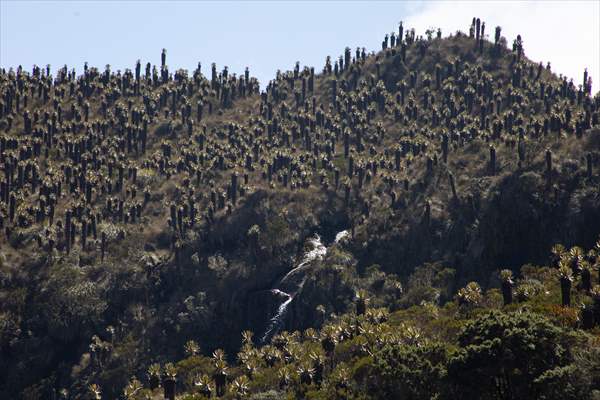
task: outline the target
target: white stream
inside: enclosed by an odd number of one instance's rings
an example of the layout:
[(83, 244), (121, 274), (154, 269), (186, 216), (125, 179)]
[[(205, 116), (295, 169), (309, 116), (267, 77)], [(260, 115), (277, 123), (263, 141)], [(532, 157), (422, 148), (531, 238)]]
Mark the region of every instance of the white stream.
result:
[[(266, 331), (262, 338), (262, 343), (267, 343), (272, 337), (276, 335), (283, 326), (287, 312), (289, 306), (298, 292), (302, 289), (306, 279), (306, 273), (302, 278), (299, 284), (295, 285), (296, 287), (288, 293), (284, 292), (281, 288), (290, 283), (290, 280), (309, 268), (315, 260), (323, 258), (327, 252), (327, 247), (322, 243), (319, 235), (315, 233), (315, 236), (307, 240), (310, 249), (304, 253), (301, 261), (296, 267), (292, 269), (282, 278), (279, 281), (271, 291), (271, 293), (284, 297), (285, 299), (278, 308), (275, 314), (270, 320)], [(334, 243), (337, 243), (345, 238), (350, 234), (346, 229), (336, 234)]]

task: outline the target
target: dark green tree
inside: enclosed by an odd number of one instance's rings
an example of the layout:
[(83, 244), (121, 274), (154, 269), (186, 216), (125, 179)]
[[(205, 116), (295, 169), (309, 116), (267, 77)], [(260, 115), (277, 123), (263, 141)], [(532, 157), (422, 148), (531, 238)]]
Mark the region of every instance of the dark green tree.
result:
[(372, 394), (373, 398), (390, 399), (396, 399), (427, 400), (438, 397), (441, 393), (445, 391), (444, 386), (446, 372), (447, 350), (442, 344), (434, 343), (420, 343), (419, 345), (413, 344), (388, 344), (374, 355), (374, 366), (370, 380), (376, 383)]
[(506, 313), (498, 311), (492, 311), (468, 322), (458, 337), (460, 349), (448, 361), (448, 378), (451, 385), (460, 393), (462, 399), (494, 399), (507, 400), (543, 398), (543, 388), (535, 384), (536, 380), (551, 370), (567, 365), (569, 360), (569, 346), (565, 342), (565, 332), (551, 323), (543, 316), (530, 312), (520, 312)]

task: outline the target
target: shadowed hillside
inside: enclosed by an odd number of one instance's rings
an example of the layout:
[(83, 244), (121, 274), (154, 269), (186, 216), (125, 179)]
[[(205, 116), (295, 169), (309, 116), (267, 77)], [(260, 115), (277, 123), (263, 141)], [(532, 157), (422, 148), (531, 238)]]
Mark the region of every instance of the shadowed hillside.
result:
[(173, 71), (163, 49), (160, 66), (138, 62), (133, 70), (115, 71), (85, 66), (82, 75), (65, 67), (52, 77), (49, 67), (0, 71), (0, 371), (0, 397), (32, 399), (125, 398), (195, 398), (428, 399), (433, 398), (560, 399), (600, 399), (600, 279), (598, 275), (600, 244), (600, 96), (591, 94), (591, 79), (585, 72), (579, 85), (528, 59), (520, 35), (509, 48), (499, 26), (489, 42), (485, 24), (474, 18), (468, 34), (427, 31), (424, 38), (403, 27), (383, 39), (381, 52), (346, 48), (338, 59), (328, 57), (322, 70), (296, 64), (293, 70), (279, 73), (262, 91), (248, 69), (239, 75), (215, 66)]

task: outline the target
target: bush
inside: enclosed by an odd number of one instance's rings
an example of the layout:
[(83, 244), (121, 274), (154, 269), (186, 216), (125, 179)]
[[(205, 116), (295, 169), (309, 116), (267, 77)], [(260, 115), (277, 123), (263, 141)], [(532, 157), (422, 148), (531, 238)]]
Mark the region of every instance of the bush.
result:
[(443, 344), (436, 343), (427, 343), (423, 345), (388, 344), (381, 349), (374, 357), (375, 361), (372, 375), (369, 380), (375, 383), (373, 390), (376, 398), (407, 398), (417, 400), (428, 400), (436, 397), (442, 392), (444, 377), (446, 373), (445, 365), (447, 357), (447, 351)]
[(553, 325), (545, 317), (529, 312), (504, 313), (499, 311), (491, 311), (467, 323), (459, 337), (460, 350), (451, 357), (448, 364), (448, 378), (452, 383), (460, 386), (465, 399), (496, 398), (511, 394), (511, 398), (538, 398), (538, 388), (534, 382), (550, 370), (567, 365), (569, 358), (568, 345), (564, 343), (565, 337), (563, 330)]

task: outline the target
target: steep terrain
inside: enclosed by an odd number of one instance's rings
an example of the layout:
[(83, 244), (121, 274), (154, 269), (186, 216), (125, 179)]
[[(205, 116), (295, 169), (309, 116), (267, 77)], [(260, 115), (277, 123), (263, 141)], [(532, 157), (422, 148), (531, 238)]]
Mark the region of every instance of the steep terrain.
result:
[[(451, 396), (454, 385), (467, 386), (466, 367), (445, 354), (470, 344), (471, 333), (486, 324), (523, 325), (518, 310), (535, 314), (528, 321), (554, 342), (571, 340), (598, 348), (598, 331), (573, 338), (568, 333), (581, 327), (577, 302), (549, 310), (558, 298), (558, 259), (580, 276), (579, 262), (585, 262), (594, 282), (598, 263), (595, 246), (600, 233), (600, 95), (593, 96), (587, 72), (580, 86), (527, 59), (519, 36), (510, 50), (497, 27), (494, 42), (488, 41), (479, 20), (474, 20), (469, 34), (421, 37), (403, 29), (385, 38), (378, 53), (346, 49), (336, 62), (328, 58), (322, 72), (304, 66), (280, 74), (262, 91), (248, 70), (238, 76), (221, 69), (170, 72), (164, 50), (160, 67), (138, 63), (132, 72), (85, 67), (83, 75), (62, 68), (55, 77), (43, 68), (0, 72), (0, 351), (0, 398), (79, 398), (90, 395), (89, 384), (99, 384), (105, 398), (117, 398), (130, 389), (130, 398), (161, 395), (153, 378), (168, 390), (171, 375), (178, 369), (178, 393), (216, 384), (232, 396), (337, 398), (425, 398)], [(394, 391), (398, 370), (377, 362), (404, 358), (430, 359), (429, 378), (411, 384), (422, 388), (429, 379), (442, 385), (447, 374), (455, 380), (434, 392), (405, 394)], [(499, 310), (500, 269), (510, 270), (531, 287), (522, 299), (536, 305)], [(290, 341), (303, 356), (310, 354), (333, 386), (321, 386), (301, 356), (285, 355)], [(248, 359), (261, 358), (268, 367), (257, 382), (245, 370)], [(504, 386), (489, 396), (506, 399), (533, 393), (517, 385), (508, 395)], [(235, 361), (214, 349), (231, 355), (245, 349), (250, 354), (226, 374), (225, 363)], [(446, 322), (448, 348), (428, 347)], [(150, 366), (179, 360), (191, 355), (166, 372), (145, 374)], [(574, 356), (560, 354), (552, 367), (569, 367)], [(380, 354), (374, 365), (355, 365), (355, 360)], [(136, 375), (148, 388), (125, 388)], [(416, 325), (428, 339), (427, 347), (414, 338)], [(574, 297), (591, 305), (592, 289)], [(330, 344), (359, 347), (343, 350), (339, 359)], [(556, 242), (574, 251), (555, 249), (557, 260), (548, 258)], [(550, 268), (520, 270), (523, 264), (546, 265)], [(497, 309), (483, 316), (471, 308)], [(284, 331), (305, 331), (302, 337)], [(401, 343), (415, 348), (395, 348)]]

